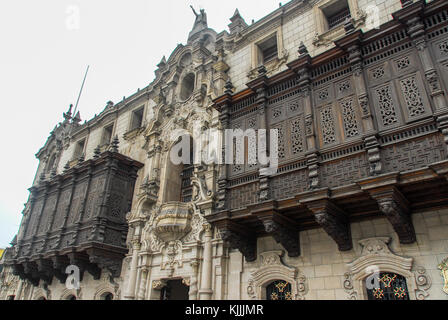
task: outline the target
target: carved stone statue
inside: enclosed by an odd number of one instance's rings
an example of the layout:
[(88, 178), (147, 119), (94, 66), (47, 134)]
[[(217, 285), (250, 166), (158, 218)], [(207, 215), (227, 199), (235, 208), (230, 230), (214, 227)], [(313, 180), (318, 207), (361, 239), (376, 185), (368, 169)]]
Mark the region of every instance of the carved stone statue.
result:
[(189, 41), (191, 37), (196, 34), (203, 30), (208, 28), (207, 19), (207, 14), (206, 14), (204, 9), (200, 9), (200, 13), (198, 14), (193, 7), (194, 6), (190, 6), (192, 10), (196, 17), (193, 28), (189, 35)]

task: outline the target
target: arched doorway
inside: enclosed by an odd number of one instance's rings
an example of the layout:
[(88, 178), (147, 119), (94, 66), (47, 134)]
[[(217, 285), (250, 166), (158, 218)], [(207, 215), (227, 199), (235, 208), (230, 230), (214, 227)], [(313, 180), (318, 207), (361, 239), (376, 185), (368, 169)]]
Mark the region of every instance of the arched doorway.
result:
[(170, 280), (166, 281), (166, 285), (162, 288), (160, 296), (160, 300), (188, 300), (189, 298), (189, 287), (183, 284), (182, 280), (180, 279), (178, 280)]

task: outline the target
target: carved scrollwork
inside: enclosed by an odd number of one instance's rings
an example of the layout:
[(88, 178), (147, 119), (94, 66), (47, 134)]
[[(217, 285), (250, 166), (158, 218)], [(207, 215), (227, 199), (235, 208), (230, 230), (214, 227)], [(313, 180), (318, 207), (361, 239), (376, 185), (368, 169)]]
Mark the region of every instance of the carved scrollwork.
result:
[(156, 290), (159, 290), (163, 289), (166, 285), (166, 281), (160, 280), (154, 280), (152, 283), (152, 288)]
[(195, 193), (193, 197), (193, 201), (195, 202), (199, 202), (211, 200), (213, 197), (213, 193), (212, 191), (208, 189), (205, 179), (205, 178), (204, 174), (200, 176), (195, 176), (191, 177), (191, 183), (195, 188)]
[(423, 300), (430, 295), (428, 291), (431, 286), (432, 283), (430, 278), (426, 273), (426, 272), (425, 268), (421, 267), (417, 267), (417, 269), (415, 272), (416, 283), (418, 287), (416, 291), (416, 298), (419, 300)]
[(357, 300), (357, 293), (354, 289), (354, 287), (351, 273), (348, 272), (344, 274), (344, 276), (343, 285), (344, 289), (348, 295), (348, 299), (351, 300)]

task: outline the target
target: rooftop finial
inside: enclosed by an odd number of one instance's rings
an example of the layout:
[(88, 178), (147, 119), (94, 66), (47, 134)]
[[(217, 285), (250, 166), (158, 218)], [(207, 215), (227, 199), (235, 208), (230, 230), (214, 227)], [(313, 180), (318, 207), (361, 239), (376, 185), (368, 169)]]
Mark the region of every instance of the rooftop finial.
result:
[(224, 87), (225, 89), (224, 93), (227, 94), (232, 95), (233, 93), (233, 88), (234, 88), (232, 83), (229, 78), (226, 83)]
[(78, 165), (85, 161), (85, 156), (83, 152), (79, 157), (78, 160)]
[(94, 150), (94, 154), (93, 158), (95, 159), (98, 159), (99, 158), (101, 153), (100, 146), (98, 145)]
[(308, 55), (309, 52), (308, 52), (307, 48), (303, 42), (304, 41), (301, 41), (298, 51), (299, 52), (299, 56), (301, 57), (305, 55)]
[(116, 135), (113, 139), (110, 145), (110, 151), (113, 152), (118, 153), (118, 149), (119, 141), (118, 135)]
[(70, 163), (68, 160), (64, 167), (64, 172), (68, 171), (70, 168)]

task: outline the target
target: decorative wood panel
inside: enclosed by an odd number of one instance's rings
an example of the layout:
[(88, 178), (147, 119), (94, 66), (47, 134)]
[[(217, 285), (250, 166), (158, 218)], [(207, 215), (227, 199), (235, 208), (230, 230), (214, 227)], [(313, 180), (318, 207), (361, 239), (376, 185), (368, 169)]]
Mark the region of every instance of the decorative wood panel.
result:
[(446, 159), (446, 151), (441, 134), (429, 135), (424, 137), (418, 138), (382, 148), (381, 154), (386, 172), (411, 170), (423, 167), (435, 162), (441, 161)]
[(257, 195), (259, 188), (259, 183), (257, 182), (255, 183), (247, 184), (242, 186), (236, 187), (229, 190), (229, 194), (230, 208), (232, 209), (236, 209), (245, 207), (249, 205), (257, 203)]
[(320, 178), (322, 182), (322, 186), (330, 187), (332, 188), (345, 185), (351, 184), (355, 181), (364, 178), (368, 176), (368, 163), (367, 158), (365, 153), (359, 153), (359, 154), (336, 160), (322, 164), (320, 168)]
[(297, 171), (273, 177), (270, 181), (271, 193), (273, 198), (279, 200), (288, 198), (294, 196), (299, 193), (307, 190), (307, 183), (308, 179), (307, 174), (307, 170), (306, 169)]

